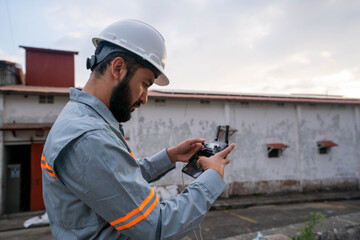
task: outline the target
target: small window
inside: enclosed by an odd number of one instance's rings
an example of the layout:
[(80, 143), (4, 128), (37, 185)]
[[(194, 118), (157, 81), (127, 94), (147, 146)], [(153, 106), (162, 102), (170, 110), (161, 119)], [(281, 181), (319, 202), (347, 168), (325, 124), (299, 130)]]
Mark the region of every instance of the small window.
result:
[(210, 104), (210, 101), (208, 100), (200, 100), (200, 103), (203, 104)]
[(289, 147), (290, 146), (280, 143), (269, 143), (271, 144), (266, 144), (267, 146), (267, 153), (269, 158), (279, 158), (282, 154), (282, 153), (285, 149)]
[(316, 104), (314, 103), (310, 103), (309, 106), (310, 108), (315, 109), (316, 108)]
[(276, 148), (274, 148), (268, 147), (268, 157), (271, 158), (275, 158), (280, 157), (280, 149)]
[(47, 96), (47, 103), (52, 104), (54, 103), (54, 96)]
[(39, 98), (39, 103), (41, 104), (45, 104), (46, 102), (46, 96), (42, 95), (40, 95)]
[(332, 147), (337, 146), (339, 145), (331, 141), (325, 140), (322, 141), (318, 141), (317, 143), (319, 154), (326, 154), (330, 153), (331, 146)]
[(53, 104), (54, 102), (54, 96), (50, 95), (40, 95), (39, 98), (39, 103), (42, 104)]
[(245, 108), (249, 108), (250, 104), (248, 101), (241, 101), (240, 103), (240, 107)]
[(323, 147), (318, 147), (319, 153), (320, 154), (328, 154), (328, 153), (330, 149), (331, 148)]
[(165, 106), (166, 100), (162, 98), (158, 98), (154, 99), (156, 106)]

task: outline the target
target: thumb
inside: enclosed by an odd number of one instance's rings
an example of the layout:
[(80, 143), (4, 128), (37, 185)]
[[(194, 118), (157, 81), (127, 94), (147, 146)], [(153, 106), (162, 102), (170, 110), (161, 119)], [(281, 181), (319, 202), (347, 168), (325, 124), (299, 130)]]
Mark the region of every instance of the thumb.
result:
[(197, 163), (197, 167), (200, 168), (204, 168), (202, 165), (203, 159), (206, 157), (202, 156), (198, 159)]
[(228, 159), (226, 158), (223, 160), (225, 165), (229, 164), (231, 161)]

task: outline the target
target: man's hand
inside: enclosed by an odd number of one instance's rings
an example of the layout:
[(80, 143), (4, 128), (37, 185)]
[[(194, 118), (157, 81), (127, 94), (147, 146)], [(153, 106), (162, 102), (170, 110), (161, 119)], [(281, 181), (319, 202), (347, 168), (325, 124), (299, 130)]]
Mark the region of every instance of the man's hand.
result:
[(229, 162), (230, 164), (230, 160), (225, 157), (235, 148), (235, 144), (232, 144), (222, 151), (208, 158), (203, 156), (199, 158), (198, 163), (197, 161), (198, 167), (202, 167), (204, 170), (211, 169), (215, 170), (223, 179), (224, 177), (224, 168)]
[(167, 152), (170, 158), (173, 163), (178, 162), (188, 162), (191, 156), (201, 149), (202, 145), (203, 142), (204, 144), (204, 139), (200, 139), (197, 138), (193, 139), (189, 139), (185, 141), (174, 147), (170, 148), (167, 149)]

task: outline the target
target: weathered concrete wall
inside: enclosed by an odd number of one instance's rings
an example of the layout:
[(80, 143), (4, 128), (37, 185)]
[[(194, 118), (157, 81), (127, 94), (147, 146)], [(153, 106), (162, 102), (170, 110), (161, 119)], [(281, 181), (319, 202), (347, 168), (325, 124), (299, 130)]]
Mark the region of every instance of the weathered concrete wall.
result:
[[(176, 144), (188, 138), (201, 137), (209, 141), (215, 137), (216, 126), (228, 124), (238, 131), (230, 137), (230, 142), (235, 142), (237, 146), (230, 156), (232, 161), (226, 169), (225, 180), (228, 184), (225, 196), (242, 194), (265, 193), (287, 191), (297, 191), (332, 188), (357, 188), (359, 184), (359, 157), (360, 153), (359, 138), (359, 109), (352, 105), (255, 102), (229, 102), (222, 100), (214, 100), (205, 104), (195, 99), (166, 99), (165, 103), (150, 99), (147, 105), (134, 112), (132, 120), (125, 124), (125, 133), (129, 138), (129, 143), (137, 157), (143, 157), (162, 149)], [(179, 184), (189, 184), (193, 179), (180, 173), (183, 165), (178, 163), (177, 168), (155, 184), (160, 185)], [(268, 158), (266, 143), (283, 143), (289, 146), (279, 158)], [(322, 155), (318, 154), (317, 141), (330, 140), (338, 144), (338, 147), (332, 147), (329, 154)]]
[[(167, 147), (173, 146), (189, 138), (198, 137), (202, 137), (208, 141), (214, 139), (216, 132), (216, 128), (218, 124), (225, 124), (224, 110), (224, 106), (222, 102), (214, 102), (210, 104), (201, 104), (200, 101), (184, 100), (180, 101), (174, 100), (166, 100), (165, 105), (155, 103), (154, 99), (150, 99), (148, 105), (142, 107), (134, 112), (132, 120), (124, 125), (125, 133), (136, 157), (143, 157), (156, 152)], [(181, 166), (184, 164), (179, 163), (176, 170), (171, 172), (157, 183), (161, 185), (170, 184), (182, 184)], [(184, 176), (185, 183), (190, 183), (192, 179)]]
[[(357, 177), (357, 163), (356, 152), (359, 151), (359, 146), (355, 146), (353, 140), (356, 133), (354, 127), (353, 108), (349, 106), (335, 105), (322, 105), (310, 106), (306, 105), (302, 107), (302, 117), (300, 120), (300, 129), (299, 133), (300, 145), (300, 157), (303, 185), (305, 189), (329, 187), (343, 185), (352, 185)], [(331, 140), (340, 145), (332, 148), (330, 154), (321, 155), (317, 153), (316, 142), (320, 140)]]
[[(355, 147), (356, 156), (357, 162), (357, 170), (358, 186), (360, 187), (360, 148), (360, 107), (354, 107), (354, 132), (355, 130), (353, 142)], [(359, 150), (356, 150), (357, 149)]]
[[(234, 159), (231, 164), (236, 163), (228, 169), (230, 178), (226, 178), (227, 182), (231, 183), (230, 188), (230, 194), (245, 194), (257, 192), (274, 192), (285, 187), (290, 190), (298, 185), (292, 180), (297, 179), (296, 152), (296, 114), (293, 104), (280, 104), (280, 105), (268, 103), (250, 103), (247, 107), (237, 104), (234, 105), (235, 111), (235, 123), (234, 128), (238, 129), (234, 141), (239, 146), (238, 153), (232, 155)], [(271, 143), (280, 143), (278, 142), (291, 146), (278, 158), (268, 158), (266, 144)]]
[[(359, 106), (351, 105), (325, 104), (253, 102), (240, 102), (221, 100), (202, 101), (198, 99), (165, 99), (165, 102), (150, 98), (148, 104), (135, 111), (130, 122), (124, 124), (125, 134), (137, 158), (147, 156), (167, 147), (173, 146), (188, 138), (201, 137), (207, 141), (214, 140), (217, 125), (228, 125), (237, 130), (230, 138), (230, 142), (234, 142), (238, 145), (229, 157), (232, 161), (226, 169), (225, 181), (229, 184), (223, 196), (245, 194), (322, 189), (337, 187), (342, 188), (352, 188), (359, 187), (360, 177), (360, 115)], [(68, 96), (54, 96), (54, 104), (38, 104), (38, 95), (4, 95), (2, 121), (6, 123), (45, 123), (54, 122), (56, 118), (68, 100)], [(176, 169), (154, 184), (156, 185), (189, 184), (193, 179), (181, 173), (182, 163), (178, 163)], [(283, 143), (289, 146), (279, 158), (268, 158), (266, 143)], [(28, 141), (34, 134), (29, 131), (18, 131), (15, 138), (11, 132), (4, 132), (4, 140), (8, 143), (22, 141)], [(316, 142), (321, 140), (330, 140), (340, 145), (332, 148), (330, 154), (322, 155), (318, 153)], [(43, 141), (46, 136), (42, 138), (32, 138), (31, 141)]]
[[(61, 111), (68, 101), (68, 96), (54, 96), (54, 103), (39, 103), (39, 95), (29, 95), (14, 94), (10, 95), (4, 95), (4, 102), (2, 122), (7, 123), (53, 123), (59, 115)], [(4, 131), (2, 135), (6, 144), (17, 144), (29, 142), (45, 142), (48, 132), (48, 131), (43, 132), (45, 135), (41, 137), (37, 137), (35, 134), (35, 130), (17, 130), (15, 135), (10, 131)]]
[(61, 111), (67, 102), (69, 97), (61, 96), (54, 96), (54, 103), (45, 103), (39, 104), (39, 95), (23, 95), (13, 94), (11, 95), (5, 95), (4, 102), (4, 116), (3, 121), (6, 123), (49, 123), (54, 122)]
[[(67, 102), (68, 100), (68, 96), (54, 96), (54, 103), (50, 104), (51, 103), (41, 104), (39, 102), (39, 95), (11, 94), (6, 94), (0, 93), (0, 126), (4, 123), (53, 123)], [(45, 136), (37, 137), (34, 130), (17, 130), (15, 134), (11, 131), (2, 131), (0, 135), (0, 215), (4, 213), (6, 174), (7, 167), (4, 152), (4, 146), (9, 145), (30, 144), (34, 142), (45, 142), (48, 132), (48, 131), (43, 132)]]

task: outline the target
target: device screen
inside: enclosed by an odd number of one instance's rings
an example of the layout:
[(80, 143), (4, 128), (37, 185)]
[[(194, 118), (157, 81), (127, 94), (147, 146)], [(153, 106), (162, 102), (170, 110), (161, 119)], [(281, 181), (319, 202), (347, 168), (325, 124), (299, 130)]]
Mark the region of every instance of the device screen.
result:
[(182, 170), (185, 173), (194, 178), (196, 178), (201, 175), (202, 172), (204, 171), (203, 168), (200, 168), (197, 166), (198, 156), (194, 156), (189, 162)]

